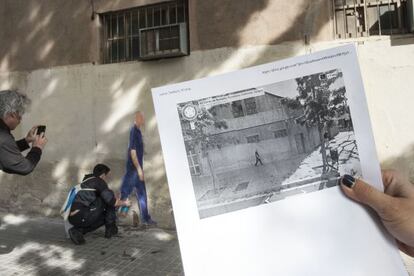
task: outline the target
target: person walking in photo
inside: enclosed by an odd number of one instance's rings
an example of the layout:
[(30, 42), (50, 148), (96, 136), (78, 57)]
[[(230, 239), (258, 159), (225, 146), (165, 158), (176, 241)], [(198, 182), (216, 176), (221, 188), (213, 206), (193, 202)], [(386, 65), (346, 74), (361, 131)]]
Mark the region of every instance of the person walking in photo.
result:
[(255, 150), (255, 156), (256, 160), (255, 165), (256, 167), (259, 162), (262, 166), (263, 164), (261, 158), (257, 150)]

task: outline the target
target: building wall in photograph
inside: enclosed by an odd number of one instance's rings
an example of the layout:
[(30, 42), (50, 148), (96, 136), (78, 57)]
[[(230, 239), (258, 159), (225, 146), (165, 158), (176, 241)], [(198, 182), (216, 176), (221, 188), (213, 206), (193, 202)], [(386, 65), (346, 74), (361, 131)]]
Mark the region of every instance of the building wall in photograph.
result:
[[(2, 45), (0, 52), (0, 89), (16, 88), (28, 94), (33, 100), (32, 108), (24, 117), (21, 125), (14, 133), (16, 137), (22, 137), (31, 126), (38, 123), (46, 123), (49, 141), (41, 161), (34, 173), (25, 177), (0, 174), (0, 207), (11, 211), (51, 215), (56, 215), (70, 186), (75, 185), (96, 162), (106, 162), (113, 168), (114, 180), (109, 184), (116, 189), (120, 184), (124, 168), (127, 142), (134, 111), (143, 110), (147, 120), (144, 135), (146, 145), (145, 164), (150, 210), (161, 226), (174, 227), (171, 204), (150, 88), (214, 75), (350, 43), (356, 43), (379, 157), (384, 167), (394, 167), (409, 173), (414, 179), (414, 131), (410, 127), (414, 113), (412, 106), (414, 85), (414, 36), (409, 34), (401, 36), (374, 36), (365, 38), (334, 40), (330, 1), (253, 1), (247, 0), (211, 1), (189, 0), (190, 56), (145, 62), (137, 61), (101, 65), (99, 26), (98, 19), (91, 20), (92, 11), (90, 1), (38, 0), (6, 0), (0, 2), (0, 38)], [(96, 12), (103, 12), (150, 3), (145, 1), (123, 1), (95, 0)], [(349, 81), (344, 75), (345, 84)]]
[[(316, 126), (302, 126), (294, 120), (303, 115), (304, 109), (292, 110), (282, 103), (283, 98), (269, 93), (263, 95), (215, 106), (209, 110), (215, 114), (214, 119), (225, 124), (227, 128), (217, 128), (210, 126), (205, 132), (215, 138), (210, 140), (218, 141), (204, 150), (194, 149), (201, 166), (201, 177), (211, 174), (209, 166), (210, 161), (216, 173), (242, 169), (255, 164), (255, 151), (257, 150), (265, 164), (296, 158), (298, 155), (305, 156), (321, 144)], [(256, 108), (250, 108), (251, 115), (246, 108), (248, 103)], [(234, 104), (241, 108), (234, 111)], [(191, 151), (190, 155), (195, 154)]]

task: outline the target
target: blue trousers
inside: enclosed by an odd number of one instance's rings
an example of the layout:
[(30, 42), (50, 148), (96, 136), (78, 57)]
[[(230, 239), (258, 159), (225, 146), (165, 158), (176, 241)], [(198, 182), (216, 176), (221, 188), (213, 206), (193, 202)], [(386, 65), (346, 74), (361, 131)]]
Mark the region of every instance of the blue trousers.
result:
[(147, 195), (145, 186), (145, 182), (141, 181), (139, 178), (137, 171), (128, 172), (128, 170), (123, 178), (121, 188), (121, 200), (127, 199), (135, 187), (136, 197), (138, 202), (138, 206), (140, 210), (140, 218), (143, 223), (148, 222), (151, 218), (148, 211), (147, 199)]

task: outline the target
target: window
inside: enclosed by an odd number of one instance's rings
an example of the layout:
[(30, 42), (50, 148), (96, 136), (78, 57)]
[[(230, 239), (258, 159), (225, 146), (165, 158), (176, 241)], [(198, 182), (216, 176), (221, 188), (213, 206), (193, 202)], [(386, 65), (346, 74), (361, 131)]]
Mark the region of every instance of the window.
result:
[(201, 174), (201, 170), (199, 162), (198, 156), (193, 150), (189, 150), (187, 155), (189, 164), (190, 170), (191, 175), (199, 175)]
[(387, 0), (383, 1), (373, 0), (333, 0), (334, 12), (334, 21), (336, 38), (346, 38), (367, 36), (374, 35), (388, 35), (405, 33), (408, 31), (407, 8), (407, 2), (412, 0)]
[(256, 114), (257, 112), (256, 103), (256, 99), (254, 98), (248, 98), (244, 100), (245, 105), (246, 109), (246, 113), (247, 115)]
[(260, 141), (259, 139), (259, 135), (251, 135), (253, 136), (248, 136), (246, 137), (247, 141), (247, 143), (256, 143)]
[(274, 137), (276, 138), (280, 138), (288, 136), (287, 129), (282, 129), (280, 130), (274, 131)]
[(233, 101), (231, 105), (234, 118), (250, 115), (258, 113), (257, 108), (256, 102), (256, 98), (252, 97), (253, 98), (248, 98), (243, 100)]
[(105, 63), (111, 63), (143, 59), (153, 59), (157, 58), (188, 55), (188, 51), (187, 4), (187, 0), (176, 0), (176, 1), (124, 10), (120, 11), (105, 13), (101, 15), (103, 30), (104, 53), (103, 57)]
[(242, 105), (242, 101), (240, 100), (236, 101), (233, 101), (231, 105), (232, 111), (234, 118), (236, 118), (244, 116), (243, 108)]

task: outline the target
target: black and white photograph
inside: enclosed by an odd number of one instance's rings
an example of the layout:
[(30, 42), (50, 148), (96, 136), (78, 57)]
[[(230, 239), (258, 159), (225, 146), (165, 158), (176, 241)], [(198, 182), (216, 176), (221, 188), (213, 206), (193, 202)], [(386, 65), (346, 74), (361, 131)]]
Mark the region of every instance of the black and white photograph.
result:
[(217, 96), (181, 103), (177, 107), (188, 161), (188, 165), (200, 218), (205, 218), (263, 204), (267, 204), (300, 194), (315, 192), (337, 186), (340, 175), (349, 174), (357, 177), (361, 176), (360, 164), (343, 74), (341, 70), (337, 69), (237, 91), (225, 91)]

